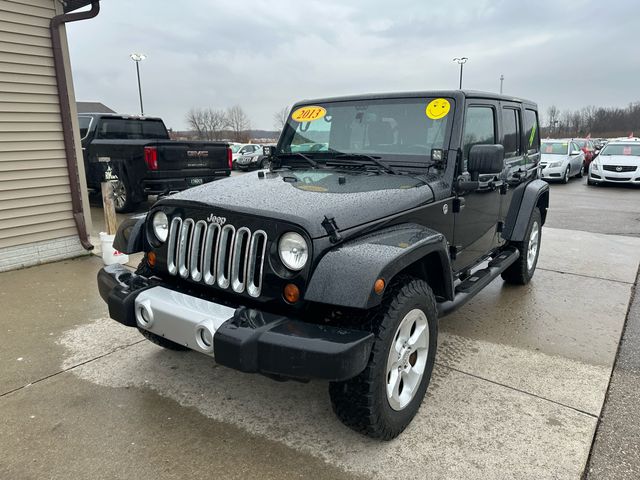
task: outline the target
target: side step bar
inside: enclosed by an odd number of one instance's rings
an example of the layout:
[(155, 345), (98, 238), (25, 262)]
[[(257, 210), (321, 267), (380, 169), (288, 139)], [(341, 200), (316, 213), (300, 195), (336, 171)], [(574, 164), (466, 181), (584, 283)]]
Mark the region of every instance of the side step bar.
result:
[(466, 303), (516, 261), (520, 255), (519, 250), (512, 248), (507, 248), (500, 253), (489, 262), (486, 268), (475, 271), (466, 279), (455, 287), (455, 296), (454, 300), (441, 302), (437, 304), (438, 316), (443, 317), (451, 313)]

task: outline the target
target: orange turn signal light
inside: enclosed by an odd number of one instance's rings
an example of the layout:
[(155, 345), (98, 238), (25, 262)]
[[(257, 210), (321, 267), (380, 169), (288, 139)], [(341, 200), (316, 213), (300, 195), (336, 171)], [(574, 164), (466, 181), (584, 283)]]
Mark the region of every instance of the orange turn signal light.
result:
[(374, 286), (374, 292), (379, 295), (384, 291), (385, 285), (385, 281), (381, 278), (380, 278), (375, 281)]
[(155, 252), (152, 251), (147, 253), (147, 263), (150, 265), (148, 266), (154, 267), (156, 263), (156, 256)]
[(295, 303), (299, 300), (300, 296), (300, 292), (298, 287), (294, 284), (287, 284), (284, 289), (283, 295), (286, 301), (290, 303)]

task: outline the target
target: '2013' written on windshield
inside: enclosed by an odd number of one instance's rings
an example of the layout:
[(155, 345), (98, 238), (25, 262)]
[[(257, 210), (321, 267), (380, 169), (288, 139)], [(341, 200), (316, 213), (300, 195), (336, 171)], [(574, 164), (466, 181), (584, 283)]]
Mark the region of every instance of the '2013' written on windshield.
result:
[(327, 111), (322, 107), (318, 106), (307, 106), (296, 109), (291, 116), (293, 120), (300, 122), (308, 122), (312, 121), (317, 120), (324, 117)]

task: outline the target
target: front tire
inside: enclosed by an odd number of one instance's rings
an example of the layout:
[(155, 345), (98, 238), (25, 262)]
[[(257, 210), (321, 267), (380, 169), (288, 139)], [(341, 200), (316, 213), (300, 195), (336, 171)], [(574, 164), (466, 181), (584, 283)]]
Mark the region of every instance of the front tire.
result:
[(541, 238), (541, 231), (542, 223), (540, 210), (536, 207), (533, 211), (531, 216), (524, 241), (520, 242), (510, 242), (510, 244), (518, 249), (520, 253), (520, 257), (501, 274), (504, 281), (511, 284), (524, 285), (528, 283), (534, 275), (539, 255)]
[(438, 329), (435, 297), (427, 283), (416, 278), (406, 277), (393, 283), (386, 294), (380, 309), (376, 314), (375, 340), (367, 368), (356, 377), (346, 381), (330, 383), (329, 390), (333, 410), (343, 423), (354, 430), (373, 438), (389, 440), (399, 435), (416, 415), (421, 405), (431, 378), (436, 354)]
[(567, 166), (562, 182), (563, 184), (567, 184), (569, 182), (570, 176), (570, 166)]

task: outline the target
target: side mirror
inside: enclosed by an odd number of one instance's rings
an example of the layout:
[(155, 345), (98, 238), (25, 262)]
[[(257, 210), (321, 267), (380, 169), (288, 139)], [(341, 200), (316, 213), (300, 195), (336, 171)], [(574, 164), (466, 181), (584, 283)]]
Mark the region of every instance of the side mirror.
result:
[(579, 150), (574, 150), (570, 152), (570, 156), (573, 156), (578, 155), (582, 152)]
[(273, 156), (275, 153), (275, 147), (273, 146), (264, 146), (263, 149), (263, 155), (266, 156)]
[(467, 169), (471, 173), (472, 179), (476, 179), (479, 174), (494, 174), (502, 172), (504, 165), (504, 147), (498, 143), (494, 145), (475, 145), (471, 147), (468, 160)]

